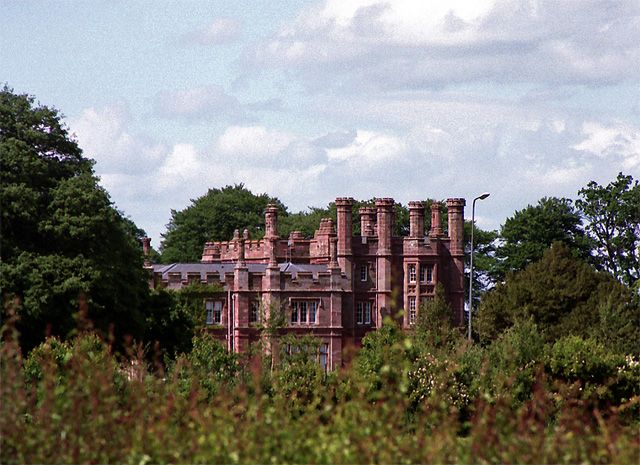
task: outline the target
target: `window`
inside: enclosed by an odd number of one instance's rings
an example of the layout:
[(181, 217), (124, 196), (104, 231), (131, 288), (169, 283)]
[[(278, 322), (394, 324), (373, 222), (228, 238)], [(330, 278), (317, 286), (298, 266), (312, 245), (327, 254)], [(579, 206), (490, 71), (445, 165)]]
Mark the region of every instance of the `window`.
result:
[(328, 344), (324, 343), (320, 345), (319, 352), (319, 363), (322, 369), (326, 372), (328, 368), (328, 355), (329, 351)]
[(222, 302), (220, 301), (207, 300), (205, 304), (206, 308), (206, 324), (210, 325), (217, 324), (221, 324), (222, 308)]
[(259, 314), (260, 304), (258, 300), (254, 300), (250, 302), (249, 317), (249, 323), (257, 323), (259, 320)]
[(293, 324), (316, 324), (317, 320), (318, 300), (312, 300), (306, 301), (302, 300), (295, 300), (291, 302), (291, 318), (290, 322)]
[(417, 313), (416, 310), (416, 297), (410, 295), (409, 300), (409, 323), (411, 324), (415, 324), (416, 320)]
[(370, 301), (361, 301), (356, 303), (356, 320), (357, 324), (371, 324), (372, 304)]
[(429, 283), (433, 282), (433, 266), (431, 265), (421, 265), (420, 268), (420, 281), (423, 282), (427, 282)]
[(360, 280), (364, 282), (368, 280), (368, 265), (366, 264), (361, 264), (360, 267)]
[(408, 266), (409, 282), (415, 283), (416, 281), (416, 266), (415, 264), (411, 264)]

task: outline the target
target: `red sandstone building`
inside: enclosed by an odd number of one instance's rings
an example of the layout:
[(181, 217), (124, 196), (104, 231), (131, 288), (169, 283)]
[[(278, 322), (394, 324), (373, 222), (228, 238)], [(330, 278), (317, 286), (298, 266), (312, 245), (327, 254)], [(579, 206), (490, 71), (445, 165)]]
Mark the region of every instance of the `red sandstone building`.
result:
[(270, 204), (265, 211), (265, 237), (259, 240), (250, 240), (246, 229), (242, 237), (237, 230), (232, 240), (227, 242), (206, 242), (201, 263), (153, 265), (154, 284), (176, 290), (190, 283), (217, 285), (222, 290), (204, 301), (206, 312), (206, 324), (232, 351), (241, 352), (260, 337), (259, 322), (271, 308), (280, 308), (285, 312), (289, 324), (282, 331), (300, 334), (310, 334), (320, 339), (320, 363), (329, 370), (341, 366), (343, 346), (359, 343), (366, 333), (381, 326), (384, 315), (395, 315), (403, 308), (402, 325), (409, 328), (415, 321), (420, 304), (434, 295), (436, 284), (442, 284), (457, 322), (462, 323), (464, 316), (463, 249), (464, 199), (447, 199), (448, 223), (448, 236), (443, 233), (438, 203), (431, 206), (431, 230), (424, 234), (424, 205), (420, 202), (409, 202), (410, 230), (408, 237), (393, 236), (394, 200), (387, 198), (376, 199), (375, 206), (360, 208), (361, 235), (354, 235), (352, 225), (353, 198), (337, 198), (337, 211), (337, 229), (331, 219), (323, 219), (313, 238), (305, 239), (300, 232), (292, 232), (289, 238), (280, 238), (277, 233), (277, 208)]

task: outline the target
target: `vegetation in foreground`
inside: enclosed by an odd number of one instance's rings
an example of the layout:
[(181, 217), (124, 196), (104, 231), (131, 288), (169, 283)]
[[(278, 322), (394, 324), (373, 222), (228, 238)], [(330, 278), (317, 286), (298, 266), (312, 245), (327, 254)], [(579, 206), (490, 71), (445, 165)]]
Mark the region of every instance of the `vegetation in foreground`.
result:
[(519, 321), (488, 346), (470, 345), (447, 321), (447, 305), (439, 299), (425, 307), (415, 331), (406, 334), (389, 319), (381, 330), (369, 334), (347, 368), (327, 374), (319, 366), (312, 338), (279, 338), (272, 354), (266, 356), (261, 347), (243, 359), (229, 353), (206, 332), (194, 337), (192, 351), (181, 355), (165, 370), (161, 365), (148, 364), (140, 351), (131, 350), (128, 356), (114, 355), (110, 346), (92, 332), (82, 332), (70, 341), (49, 338), (23, 359), (11, 321), (4, 329), (1, 351), (1, 463), (497, 463), (637, 463), (640, 452), (640, 364), (637, 358), (609, 351), (594, 339), (569, 336), (548, 343), (531, 320)]

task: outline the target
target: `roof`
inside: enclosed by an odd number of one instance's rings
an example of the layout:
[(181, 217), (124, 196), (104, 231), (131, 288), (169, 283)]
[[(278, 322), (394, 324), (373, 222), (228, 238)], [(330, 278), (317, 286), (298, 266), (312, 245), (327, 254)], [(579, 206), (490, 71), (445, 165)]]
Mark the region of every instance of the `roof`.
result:
[[(182, 278), (186, 279), (187, 275), (199, 274), (202, 281), (206, 279), (207, 274), (220, 273), (220, 279), (224, 280), (224, 273), (233, 273), (235, 268), (236, 263), (173, 263), (171, 264), (156, 264), (152, 265), (153, 272), (161, 274), (163, 280), (168, 278), (168, 273), (180, 273)], [(306, 264), (286, 262), (278, 264), (281, 272), (290, 273), (295, 278), (298, 272), (304, 272), (311, 273), (315, 279), (319, 272), (326, 272), (328, 269), (326, 264)], [(247, 268), (250, 273), (264, 273), (268, 265), (264, 263), (248, 263)]]

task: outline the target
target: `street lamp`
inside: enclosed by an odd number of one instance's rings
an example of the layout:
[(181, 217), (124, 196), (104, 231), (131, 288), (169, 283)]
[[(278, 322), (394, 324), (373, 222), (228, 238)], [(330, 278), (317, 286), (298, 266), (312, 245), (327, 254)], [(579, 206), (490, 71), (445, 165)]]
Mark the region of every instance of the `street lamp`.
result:
[(477, 200), (483, 200), (489, 197), (490, 193), (486, 192), (473, 199), (472, 206), (472, 217), (471, 236), (470, 259), (470, 267), (469, 290), (468, 313), (468, 338), (471, 342), (472, 336), (472, 308), (473, 286), (473, 267), (474, 245), (474, 237), (475, 215), (475, 204)]

